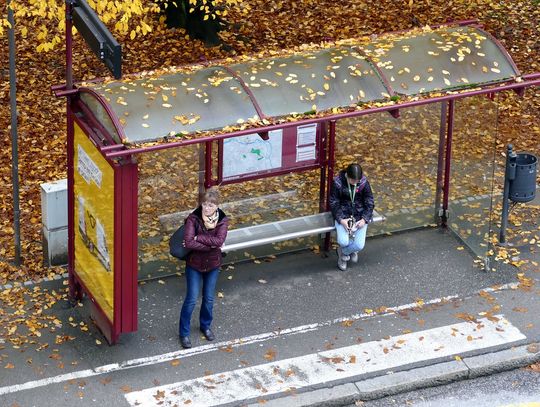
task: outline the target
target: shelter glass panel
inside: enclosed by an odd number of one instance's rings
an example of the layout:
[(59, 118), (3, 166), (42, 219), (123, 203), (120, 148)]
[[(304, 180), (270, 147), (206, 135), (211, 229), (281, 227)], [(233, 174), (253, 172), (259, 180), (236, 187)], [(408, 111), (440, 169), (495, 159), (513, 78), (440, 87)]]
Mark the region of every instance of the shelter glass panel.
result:
[(177, 149), (168, 149), (150, 153), (146, 153), (139, 156), (138, 238), (139, 246), (139, 280), (157, 277), (161, 275), (172, 274), (181, 270), (184, 263), (170, 256), (168, 242), (169, 238), (189, 214), (198, 204), (199, 184), (204, 178), (204, 159), (200, 164), (200, 156), (204, 157), (204, 145), (193, 145)]
[(100, 102), (93, 94), (85, 92), (81, 92), (80, 97), (81, 101), (87, 106), (94, 116), (95, 120), (103, 126), (116, 143), (122, 143), (121, 138), (109, 114), (104, 107)]
[(375, 209), (386, 218), (385, 222), (369, 225), (368, 236), (400, 231), (435, 224), (435, 207), (440, 119), (440, 104), (432, 104), (400, 110), (401, 116), (396, 119), (388, 113), (380, 113), (337, 121), (336, 150), (336, 170), (344, 169), (352, 162), (360, 163), (371, 185), (375, 200)]
[(389, 93), (374, 67), (369, 63), (359, 50), (352, 47), (344, 47), (274, 59), (235, 65), (231, 67), (243, 80), (253, 93), (260, 106), (263, 113), (268, 116), (281, 116), (317, 110), (323, 110), (351, 105), (355, 105), (359, 102), (363, 102), (383, 99), (389, 97)]
[(475, 27), (467, 26), (463, 27), (445, 27), (433, 30), (428, 30), (417, 33), (386, 35), (380, 37), (365, 47), (366, 54), (374, 60), (388, 78), (391, 86), (398, 93), (410, 95), (440, 90), (446, 90), (502, 81), (519, 75), (506, 52), (498, 45), (488, 33)]
[(486, 260), (493, 254), (493, 245), (497, 221), (494, 212), (494, 207), (500, 199), (504, 179), (494, 174), (501, 174), (500, 164), (496, 163), (496, 155), (498, 140), (498, 108), (497, 103), (484, 96), (480, 96), (457, 100), (455, 106), (454, 131), (453, 135), (451, 181), (450, 185), (449, 226), (463, 242), (463, 246), (471, 251), (476, 256), (478, 265), (484, 265)]
[[(170, 256), (168, 242), (170, 237), (186, 218), (198, 205), (199, 188), (204, 183), (204, 154), (205, 144), (158, 151), (139, 155), (139, 280), (169, 275), (183, 271), (185, 263)], [(219, 186), (221, 201), (220, 207), (230, 218), (230, 230), (319, 213), (320, 195), (319, 197), (320, 170), (313, 170)], [(268, 256), (309, 247), (319, 250), (320, 239), (316, 236), (290, 240), (228, 253), (224, 259), (224, 263), (243, 261), (263, 256)], [(213, 164), (217, 163), (217, 150), (215, 142), (212, 149)], [(264, 230), (261, 236), (250, 235), (250, 238), (265, 237)], [(214, 165), (213, 172), (216, 174), (217, 169)]]
[(198, 131), (219, 129), (238, 122), (246, 122), (250, 119), (257, 119), (258, 115), (250, 99), (234, 76), (218, 66), (188, 73), (178, 73), (155, 77), (150, 77), (129, 81), (113, 82), (92, 87), (108, 101), (123, 127), (128, 141), (133, 143), (159, 139), (171, 135), (192, 133)]

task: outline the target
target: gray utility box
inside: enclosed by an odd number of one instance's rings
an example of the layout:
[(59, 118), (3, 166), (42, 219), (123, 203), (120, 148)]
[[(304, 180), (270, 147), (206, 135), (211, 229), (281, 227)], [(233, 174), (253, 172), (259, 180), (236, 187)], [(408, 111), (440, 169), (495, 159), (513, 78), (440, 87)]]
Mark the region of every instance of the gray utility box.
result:
[(68, 244), (68, 230), (67, 223), (68, 219), (67, 208), (67, 180), (63, 179), (57, 181), (41, 184), (42, 227), (44, 263), (49, 266), (62, 265), (67, 264)]
[(513, 176), (511, 179), (509, 193), (509, 199), (514, 202), (524, 203), (532, 201), (535, 197), (536, 189), (537, 157), (528, 153), (518, 153), (513, 161), (510, 165)]

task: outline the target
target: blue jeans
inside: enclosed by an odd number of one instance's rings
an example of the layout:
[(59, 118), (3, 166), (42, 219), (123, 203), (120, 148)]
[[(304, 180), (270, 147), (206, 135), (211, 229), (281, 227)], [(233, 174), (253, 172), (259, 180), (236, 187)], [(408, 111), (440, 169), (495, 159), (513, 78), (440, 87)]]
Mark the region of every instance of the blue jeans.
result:
[(202, 282), (202, 303), (200, 313), (200, 330), (209, 329), (213, 318), (213, 308), (215, 288), (219, 273), (219, 268), (214, 269), (206, 273), (202, 273), (193, 268), (186, 266), (185, 272), (187, 284), (187, 290), (185, 299), (181, 309), (179, 327), (179, 336), (189, 336), (190, 330), (191, 317), (198, 298)]
[(368, 228), (367, 224), (363, 227), (354, 232), (354, 237), (350, 238), (348, 232), (343, 225), (335, 221), (336, 232), (337, 236), (337, 241), (342, 250), (343, 255), (350, 255), (351, 253), (360, 251), (364, 248), (366, 239), (367, 229)]

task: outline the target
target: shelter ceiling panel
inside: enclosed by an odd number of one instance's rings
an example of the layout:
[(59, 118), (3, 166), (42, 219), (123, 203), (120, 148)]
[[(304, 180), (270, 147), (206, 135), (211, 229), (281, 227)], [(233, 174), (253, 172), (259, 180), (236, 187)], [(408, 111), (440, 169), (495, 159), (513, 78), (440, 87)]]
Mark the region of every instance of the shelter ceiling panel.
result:
[(510, 58), (500, 46), (483, 30), (469, 26), (458, 27), (443, 27), (433, 30), (415, 31), (379, 37), (363, 48), (365, 52), (379, 67), (388, 79), (390, 85), (397, 93), (412, 95), (442, 90), (449, 90), (505, 81), (520, 75)]
[(341, 47), (286, 57), (249, 62), (230, 66), (233, 71), (246, 83), (266, 116), (275, 117), (330, 109), (336, 107), (344, 107), (362, 102), (386, 99), (390, 93), (379, 76), (375, 68), (360, 51), (351, 47)]
[(105, 98), (123, 126), (127, 141), (133, 143), (157, 140), (169, 135), (195, 133), (193, 132), (220, 129), (229, 125), (259, 119), (258, 115), (251, 101), (236, 78), (222, 68), (212, 67), (188, 73), (177, 73), (156, 77), (144, 77), (140, 79), (110, 82), (104, 85), (100, 84), (91, 87)]

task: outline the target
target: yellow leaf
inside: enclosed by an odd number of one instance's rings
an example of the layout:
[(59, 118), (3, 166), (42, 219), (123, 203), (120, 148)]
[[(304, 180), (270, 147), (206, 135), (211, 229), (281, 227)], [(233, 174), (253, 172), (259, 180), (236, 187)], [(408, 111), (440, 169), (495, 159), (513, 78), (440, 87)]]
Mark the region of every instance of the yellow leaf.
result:
[(134, 30), (133, 29), (130, 33), (130, 39), (133, 40), (136, 36), (136, 31)]

